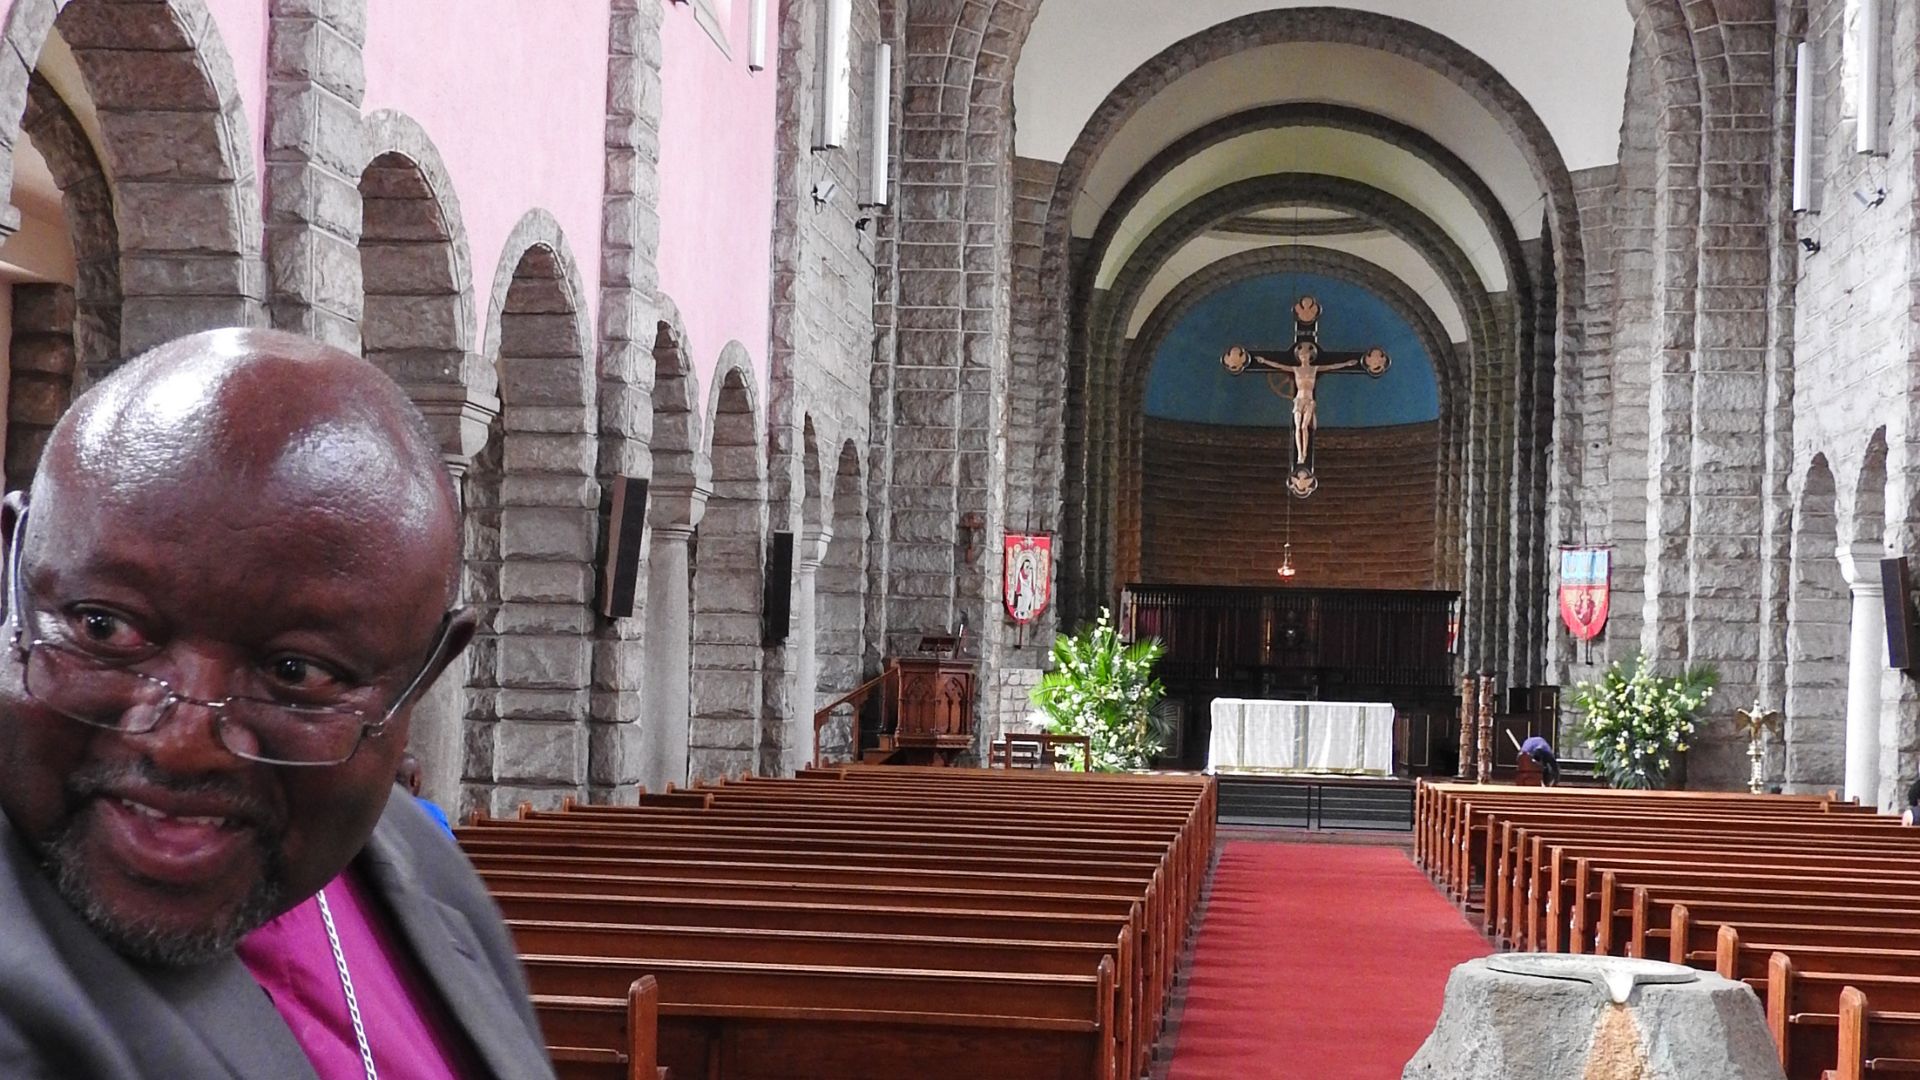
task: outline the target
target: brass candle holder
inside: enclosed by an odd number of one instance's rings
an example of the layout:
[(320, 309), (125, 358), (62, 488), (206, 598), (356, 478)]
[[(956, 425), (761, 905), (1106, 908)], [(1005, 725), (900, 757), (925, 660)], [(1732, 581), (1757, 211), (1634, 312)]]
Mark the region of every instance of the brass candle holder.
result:
[(1778, 733), (1781, 715), (1777, 710), (1765, 710), (1757, 699), (1750, 710), (1736, 710), (1737, 726), (1743, 729), (1749, 740), (1748, 753), (1750, 761), (1749, 791), (1753, 794), (1762, 794), (1766, 785), (1766, 739), (1769, 732)]

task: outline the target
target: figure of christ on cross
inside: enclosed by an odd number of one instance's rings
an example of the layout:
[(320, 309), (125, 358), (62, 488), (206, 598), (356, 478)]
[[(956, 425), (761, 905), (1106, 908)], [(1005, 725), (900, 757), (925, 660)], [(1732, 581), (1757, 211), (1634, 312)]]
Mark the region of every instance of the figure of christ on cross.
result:
[(1317, 387), (1320, 376), (1356, 368), (1377, 379), (1390, 367), (1390, 358), (1384, 350), (1376, 346), (1360, 353), (1331, 353), (1322, 351), (1318, 343), (1318, 322), (1321, 310), (1316, 298), (1303, 295), (1294, 305), (1295, 341), (1285, 352), (1254, 351), (1239, 345), (1227, 349), (1222, 361), (1229, 373), (1237, 376), (1256, 366), (1284, 379), (1271, 380), (1275, 393), (1293, 399), (1293, 461), (1286, 484), (1289, 493), (1302, 499), (1310, 495), (1319, 487), (1312, 461), (1313, 438), (1317, 427)]

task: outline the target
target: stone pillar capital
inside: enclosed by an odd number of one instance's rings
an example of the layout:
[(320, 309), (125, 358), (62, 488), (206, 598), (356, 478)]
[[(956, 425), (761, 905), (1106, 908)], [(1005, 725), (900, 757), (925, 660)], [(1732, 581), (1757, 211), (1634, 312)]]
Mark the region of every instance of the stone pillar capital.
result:
[(711, 485), (702, 483), (695, 479), (680, 477), (650, 482), (648, 517), (649, 524), (657, 531), (665, 529), (683, 529), (690, 535), (704, 517), (704, 510), (712, 491)]
[(430, 383), (404, 386), (404, 390), (425, 418), (429, 429), (437, 439), (443, 458), (456, 478), (464, 476), (473, 460), (485, 447), (491, 425), (501, 415), (499, 398), (476, 392), (461, 384)]
[(1882, 591), (1879, 563), (1885, 552), (1880, 544), (1855, 543), (1841, 545), (1836, 551), (1843, 577), (1856, 597), (1880, 596)]
[(817, 571), (824, 561), (832, 536), (831, 526), (812, 526), (797, 534), (794, 555), (796, 572), (805, 574)]

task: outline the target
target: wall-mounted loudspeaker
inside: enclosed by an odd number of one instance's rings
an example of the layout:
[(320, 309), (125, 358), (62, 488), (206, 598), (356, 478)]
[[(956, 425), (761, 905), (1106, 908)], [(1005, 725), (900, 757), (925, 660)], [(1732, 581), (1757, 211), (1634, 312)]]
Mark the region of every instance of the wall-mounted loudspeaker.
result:
[(634, 614), (638, 572), (643, 554), (642, 547), (647, 508), (648, 480), (616, 475), (610, 485), (600, 572), (598, 609), (602, 615), (611, 618), (628, 618)]
[(1906, 557), (1881, 559), (1882, 592), (1889, 664), (1894, 669), (1912, 671), (1915, 665), (1916, 628), (1910, 569)]
[(776, 531), (772, 535), (767, 557), (762, 609), (763, 623), (763, 644), (770, 646), (784, 642), (788, 635), (791, 612), (794, 533), (787, 531)]

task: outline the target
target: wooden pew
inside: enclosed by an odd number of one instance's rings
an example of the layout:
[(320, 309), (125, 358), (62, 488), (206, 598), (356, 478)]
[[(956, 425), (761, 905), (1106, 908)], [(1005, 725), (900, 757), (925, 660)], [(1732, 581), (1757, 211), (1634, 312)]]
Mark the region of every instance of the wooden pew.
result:
[[(1114, 1029), (1122, 1044), (1120, 1061), (1130, 1061), (1136, 1040), (1151, 1036), (1150, 1018), (1141, 1015), (1137, 988), (1130, 980), (1133, 968), (1128, 935), (1108, 929), (1111, 936), (1104, 942), (938, 936), (933, 933), (878, 932), (852, 929), (835, 931), (622, 923), (594, 923), (509, 919), (517, 949), (521, 954), (574, 955), (810, 965), (1013, 972), (1035, 974), (1092, 974), (1105, 959), (1113, 964)], [(921, 931), (942, 929), (933, 919)]]
[(534, 955), (521, 958), (534, 994), (582, 991), (589, 997), (644, 974), (657, 978), (660, 986), (660, 1057), (674, 1074), (718, 1080), (766, 1080), (797, 1075), (796, 1062), (806, 1062), (804, 1075), (863, 1080), (893, 1080), (909, 1076), (937, 1080), (979, 1080), (1018, 1061), (1022, 1076), (1114, 1080), (1118, 1050), (1112, 1027), (1112, 965), (1104, 961), (1096, 974), (1081, 976), (937, 971)]
[(1910, 1011), (1897, 1012), (1883, 1011), (1870, 1007), (1868, 995), (1857, 987), (1849, 986), (1841, 991), (1838, 1019), (1838, 1060), (1831, 1080), (1868, 1080), (1872, 1077), (1920, 1076), (1920, 1012)]
[(1820, 800), (1711, 793), (1657, 792), (1618, 792), (1558, 789), (1527, 789), (1429, 785), (1427, 835), (1421, 842), (1421, 857), (1456, 900), (1468, 901), (1473, 873), (1493, 865), (1484, 854), (1493, 840), (1488, 834), (1490, 821), (1527, 818), (1547, 823), (1592, 824), (1597, 815), (1611, 817), (1625, 810), (1639, 823), (1686, 827), (1696, 822), (1788, 819), (1799, 827), (1831, 825), (1849, 820), (1880, 826), (1886, 822), (1860, 807)]
[(1920, 1012), (1920, 976), (1874, 976), (1845, 972), (1801, 972), (1787, 954), (1775, 952), (1770, 959), (1765, 999), (1768, 1024), (1790, 1080), (1820, 1077), (1824, 1071), (1835, 1068), (1840, 1059), (1839, 1030), (1840, 996), (1850, 986), (1891, 1012)]
[[(1684, 863), (1576, 861), (1576, 894), (1569, 926), (1568, 951), (1584, 952), (1589, 945), (1600, 954), (1645, 955), (1648, 932), (1660, 923), (1651, 916), (1653, 897), (1712, 894), (1731, 900), (1747, 898), (1793, 904), (1859, 904), (1865, 906), (1899, 906), (1901, 901), (1920, 895), (1920, 869), (1910, 873), (1869, 875), (1801, 866), (1780, 867), (1761, 862), (1740, 869)], [(1649, 897), (1648, 910), (1641, 910), (1633, 890), (1644, 887)], [(1915, 917), (1920, 919), (1920, 905), (1913, 906)], [(1597, 869), (1598, 885), (1591, 883)]]
[(657, 1043), (659, 992), (657, 981), (650, 975), (644, 975), (631, 981), (624, 999), (572, 995), (534, 995), (533, 1002), (559, 1080), (668, 1080), (668, 1070), (659, 1066)]
[(1797, 972), (1846, 972), (1872, 976), (1920, 976), (1920, 953), (1884, 948), (1820, 946), (1774, 941), (1762, 935), (1747, 940), (1736, 926), (1724, 925), (1719, 930), (1714, 969), (1723, 977), (1747, 982), (1758, 990), (1765, 990), (1771, 958), (1776, 952), (1790, 956)]
[[(704, 845), (747, 846), (792, 857), (879, 851), (943, 859), (959, 854), (978, 855), (1003, 848), (1006, 841), (996, 837), (984, 843), (969, 834), (917, 833), (907, 841), (851, 834), (802, 820), (785, 822), (770, 830), (742, 824), (712, 825), (622, 821), (597, 815), (560, 815), (526, 821), (482, 821), (459, 831), (463, 843), (478, 854), (491, 838), (509, 836), (523, 843), (522, 850), (545, 850), (556, 844), (577, 844), (586, 839), (658, 849), (690, 839)], [(1111, 869), (1132, 866), (1145, 883), (1143, 907), (1136, 919), (1136, 952), (1144, 1011), (1159, 1016), (1170, 991), (1178, 945), (1191, 915), (1166, 902), (1156, 867), (1164, 860), (1149, 842), (1109, 840), (1086, 847), (1069, 838), (1033, 837), (1059, 870), (1081, 867)]]
[[(1090, 957), (1108, 974), (1108, 1064), (1122, 1074), (1144, 1067), (1179, 942), (1191, 924), (1211, 853), (1216, 790), (1210, 778), (979, 775), (970, 770), (814, 770), (803, 780), (734, 781), (649, 798), (638, 808), (573, 807), (509, 822), (480, 822), (460, 832), (515, 926), (528, 964), (562, 981), (538, 989), (605, 991), (606, 980), (664, 964), (685, 984), (693, 972), (765, 979), (769, 965), (789, 982), (865, 970), (963, 978), (1080, 978)], [(1026, 1074), (1046, 1053), (983, 1060), (968, 1076)], [(1006, 1032), (1009, 1019), (963, 997), (959, 1025)], [(822, 1075), (854, 1075), (804, 1047), (786, 1046)], [(713, 1025), (708, 1022), (704, 1066), (718, 1061)], [(730, 1076), (747, 1077), (741, 1055), (729, 1052)], [(787, 1033), (816, 1026), (804, 1017), (788, 1017)], [(662, 1038), (676, 1014), (670, 985)], [(773, 950), (783, 961), (770, 965), (755, 950)], [(932, 1028), (954, 1027), (943, 1013)], [(732, 1015), (728, 1031), (747, 1031)]]
[(1567, 861), (1577, 854), (1630, 856), (1635, 853), (1662, 857), (1687, 851), (1706, 861), (1736, 861), (1750, 859), (1758, 848), (1791, 857), (1885, 859), (1888, 866), (1904, 861), (1920, 864), (1920, 835), (1847, 840), (1844, 855), (1836, 856), (1831, 837), (1769, 836), (1757, 839), (1751, 832), (1725, 831), (1651, 832), (1634, 827), (1631, 822), (1601, 827), (1558, 827), (1548, 830), (1502, 823), (1504, 850), (1499, 860), (1501, 893), (1495, 929), (1502, 939), (1533, 950), (1545, 946), (1544, 914), (1549, 910), (1567, 910), (1566, 904), (1553, 904), (1550, 889), (1558, 888), (1570, 894), (1573, 882), (1565, 879)]
[[(1894, 917), (1908, 914), (1897, 909), (1886, 912), (1888, 925), (1865, 925), (1842, 911), (1822, 908), (1794, 911), (1763, 902), (1731, 905), (1698, 904), (1670, 902), (1667, 960), (1706, 969), (1715, 966), (1718, 953), (1720, 927), (1732, 926), (1740, 933), (1761, 940), (1781, 943), (1781, 950), (1791, 953), (1794, 946), (1835, 947), (1885, 947), (1920, 953), (1920, 926), (1894, 924)], [(1660, 952), (1649, 947), (1648, 955), (1658, 958)], [(1783, 921), (1790, 917), (1806, 921)]]

